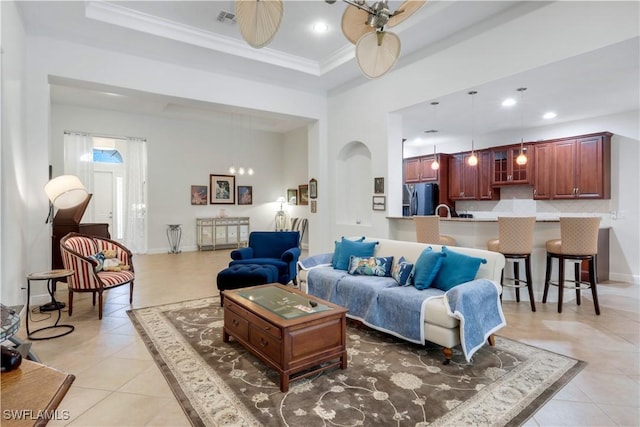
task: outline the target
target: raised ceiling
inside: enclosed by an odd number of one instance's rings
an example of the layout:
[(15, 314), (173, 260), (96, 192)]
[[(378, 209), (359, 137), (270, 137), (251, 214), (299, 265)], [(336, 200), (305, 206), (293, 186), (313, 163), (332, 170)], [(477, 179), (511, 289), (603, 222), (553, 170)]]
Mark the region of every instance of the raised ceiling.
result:
[[(340, 32), (340, 18), (347, 4), (340, 1), (332, 5), (320, 0), (308, 1), (286, 1), (282, 25), (272, 43), (263, 49), (253, 49), (244, 42), (233, 20), (216, 20), (221, 12), (234, 12), (234, 1), (87, 1), (25, 1), (18, 4), (29, 34), (58, 38), (220, 73), (230, 73), (255, 80), (316, 92), (326, 92), (366, 82), (354, 61), (354, 48)], [(476, 101), (478, 132), (489, 132), (520, 128), (520, 119), (498, 107), (502, 97), (515, 95), (517, 87), (526, 86), (527, 126), (539, 126), (538, 110), (553, 108), (559, 111), (558, 121), (573, 120), (638, 108), (638, 40), (636, 39), (472, 89), (479, 91)], [(52, 82), (52, 103), (72, 104), (198, 120), (228, 120), (239, 115), (245, 117), (252, 127), (283, 133), (305, 124), (303, 119), (254, 111), (231, 109), (226, 106), (105, 87), (65, 80)], [(394, 29), (402, 39), (402, 55), (396, 68), (429, 54), (438, 44), (464, 33), (468, 38), (489, 23), (496, 25), (545, 4), (540, 2), (495, 1), (430, 1), (421, 10)], [(425, 130), (438, 127), (442, 138), (468, 138), (469, 122), (464, 113), (470, 105), (467, 93), (456, 93), (439, 99), (437, 123), (430, 122), (434, 110), (428, 102), (402, 111), (405, 137), (418, 143)], [(326, 21), (330, 30), (323, 34), (312, 33), (311, 26), (318, 20)], [(402, 2), (389, 1), (392, 10)]]

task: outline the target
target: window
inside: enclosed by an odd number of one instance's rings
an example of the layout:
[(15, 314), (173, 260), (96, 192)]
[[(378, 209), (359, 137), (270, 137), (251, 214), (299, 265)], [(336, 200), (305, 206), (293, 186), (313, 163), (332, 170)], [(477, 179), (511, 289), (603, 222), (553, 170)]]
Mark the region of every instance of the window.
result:
[(122, 156), (118, 150), (113, 148), (93, 148), (93, 162), (100, 163), (111, 163), (122, 164), (123, 162)]

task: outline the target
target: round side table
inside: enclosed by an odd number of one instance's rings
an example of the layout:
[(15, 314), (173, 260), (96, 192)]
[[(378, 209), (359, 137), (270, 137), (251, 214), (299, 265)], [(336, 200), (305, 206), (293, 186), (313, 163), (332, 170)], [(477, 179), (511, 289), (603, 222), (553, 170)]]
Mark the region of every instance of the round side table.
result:
[[(27, 337), (31, 340), (45, 340), (60, 337), (70, 333), (76, 328), (72, 325), (64, 324), (59, 324), (61, 316), (61, 309), (55, 299), (52, 282), (56, 279), (66, 278), (74, 274), (73, 270), (61, 269), (29, 274), (27, 276), (27, 303), (26, 324), (25, 322)], [(31, 331), (29, 329), (29, 320), (30, 310), (29, 306), (31, 281), (37, 281), (40, 280), (47, 280), (47, 288), (52, 300), (52, 302), (57, 308), (58, 316), (54, 325), (44, 327)], [(45, 330), (52, 330), (54, 329), (62, 329), (61, 333), (39, 337), (35, 337), (32, 335)]]

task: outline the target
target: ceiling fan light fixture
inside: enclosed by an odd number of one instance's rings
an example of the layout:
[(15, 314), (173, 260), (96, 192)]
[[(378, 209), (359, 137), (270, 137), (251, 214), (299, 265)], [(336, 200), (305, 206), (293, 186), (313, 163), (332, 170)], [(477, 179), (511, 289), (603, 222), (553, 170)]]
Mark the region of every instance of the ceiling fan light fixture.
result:
[(255, 48), (262, 48), (271, 42), (278, 30), (282, 20), (284, 7), (283, 0), (236, 0), (236, 18), (241, 34), (247, 43)]
[(387, 32), (377, 32), (375, 33), (368, 33), (362, 36), (358, 41), (356, 45), (356, 58), (358, 65), (365, 76), (372, 79), (378, 78), (391, 70), (398, 60), (401, 48), (401, 43), (399, 38), (396, 34)]

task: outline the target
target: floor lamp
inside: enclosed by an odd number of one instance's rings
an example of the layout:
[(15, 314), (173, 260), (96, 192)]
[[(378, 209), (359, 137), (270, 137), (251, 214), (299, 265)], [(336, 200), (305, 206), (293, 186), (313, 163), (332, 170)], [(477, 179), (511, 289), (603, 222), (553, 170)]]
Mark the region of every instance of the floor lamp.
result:
[[(74, 207), (85, 201), (88, 196), (88, 192), (78, 177), (73, 175), (63, 175), (52, 179), (45, 185), (44, 190), (50, 202), (49, 216), (46, 221), (47, 223), (53, 220), (53, 208), (66, 209)], [(52, 302), (45, 304), (40, 307), (40, 311), (54, 311), (64, 307), (66, 303), (50, 301)], [(55, 292), (55, 282), (52, 285)]]

